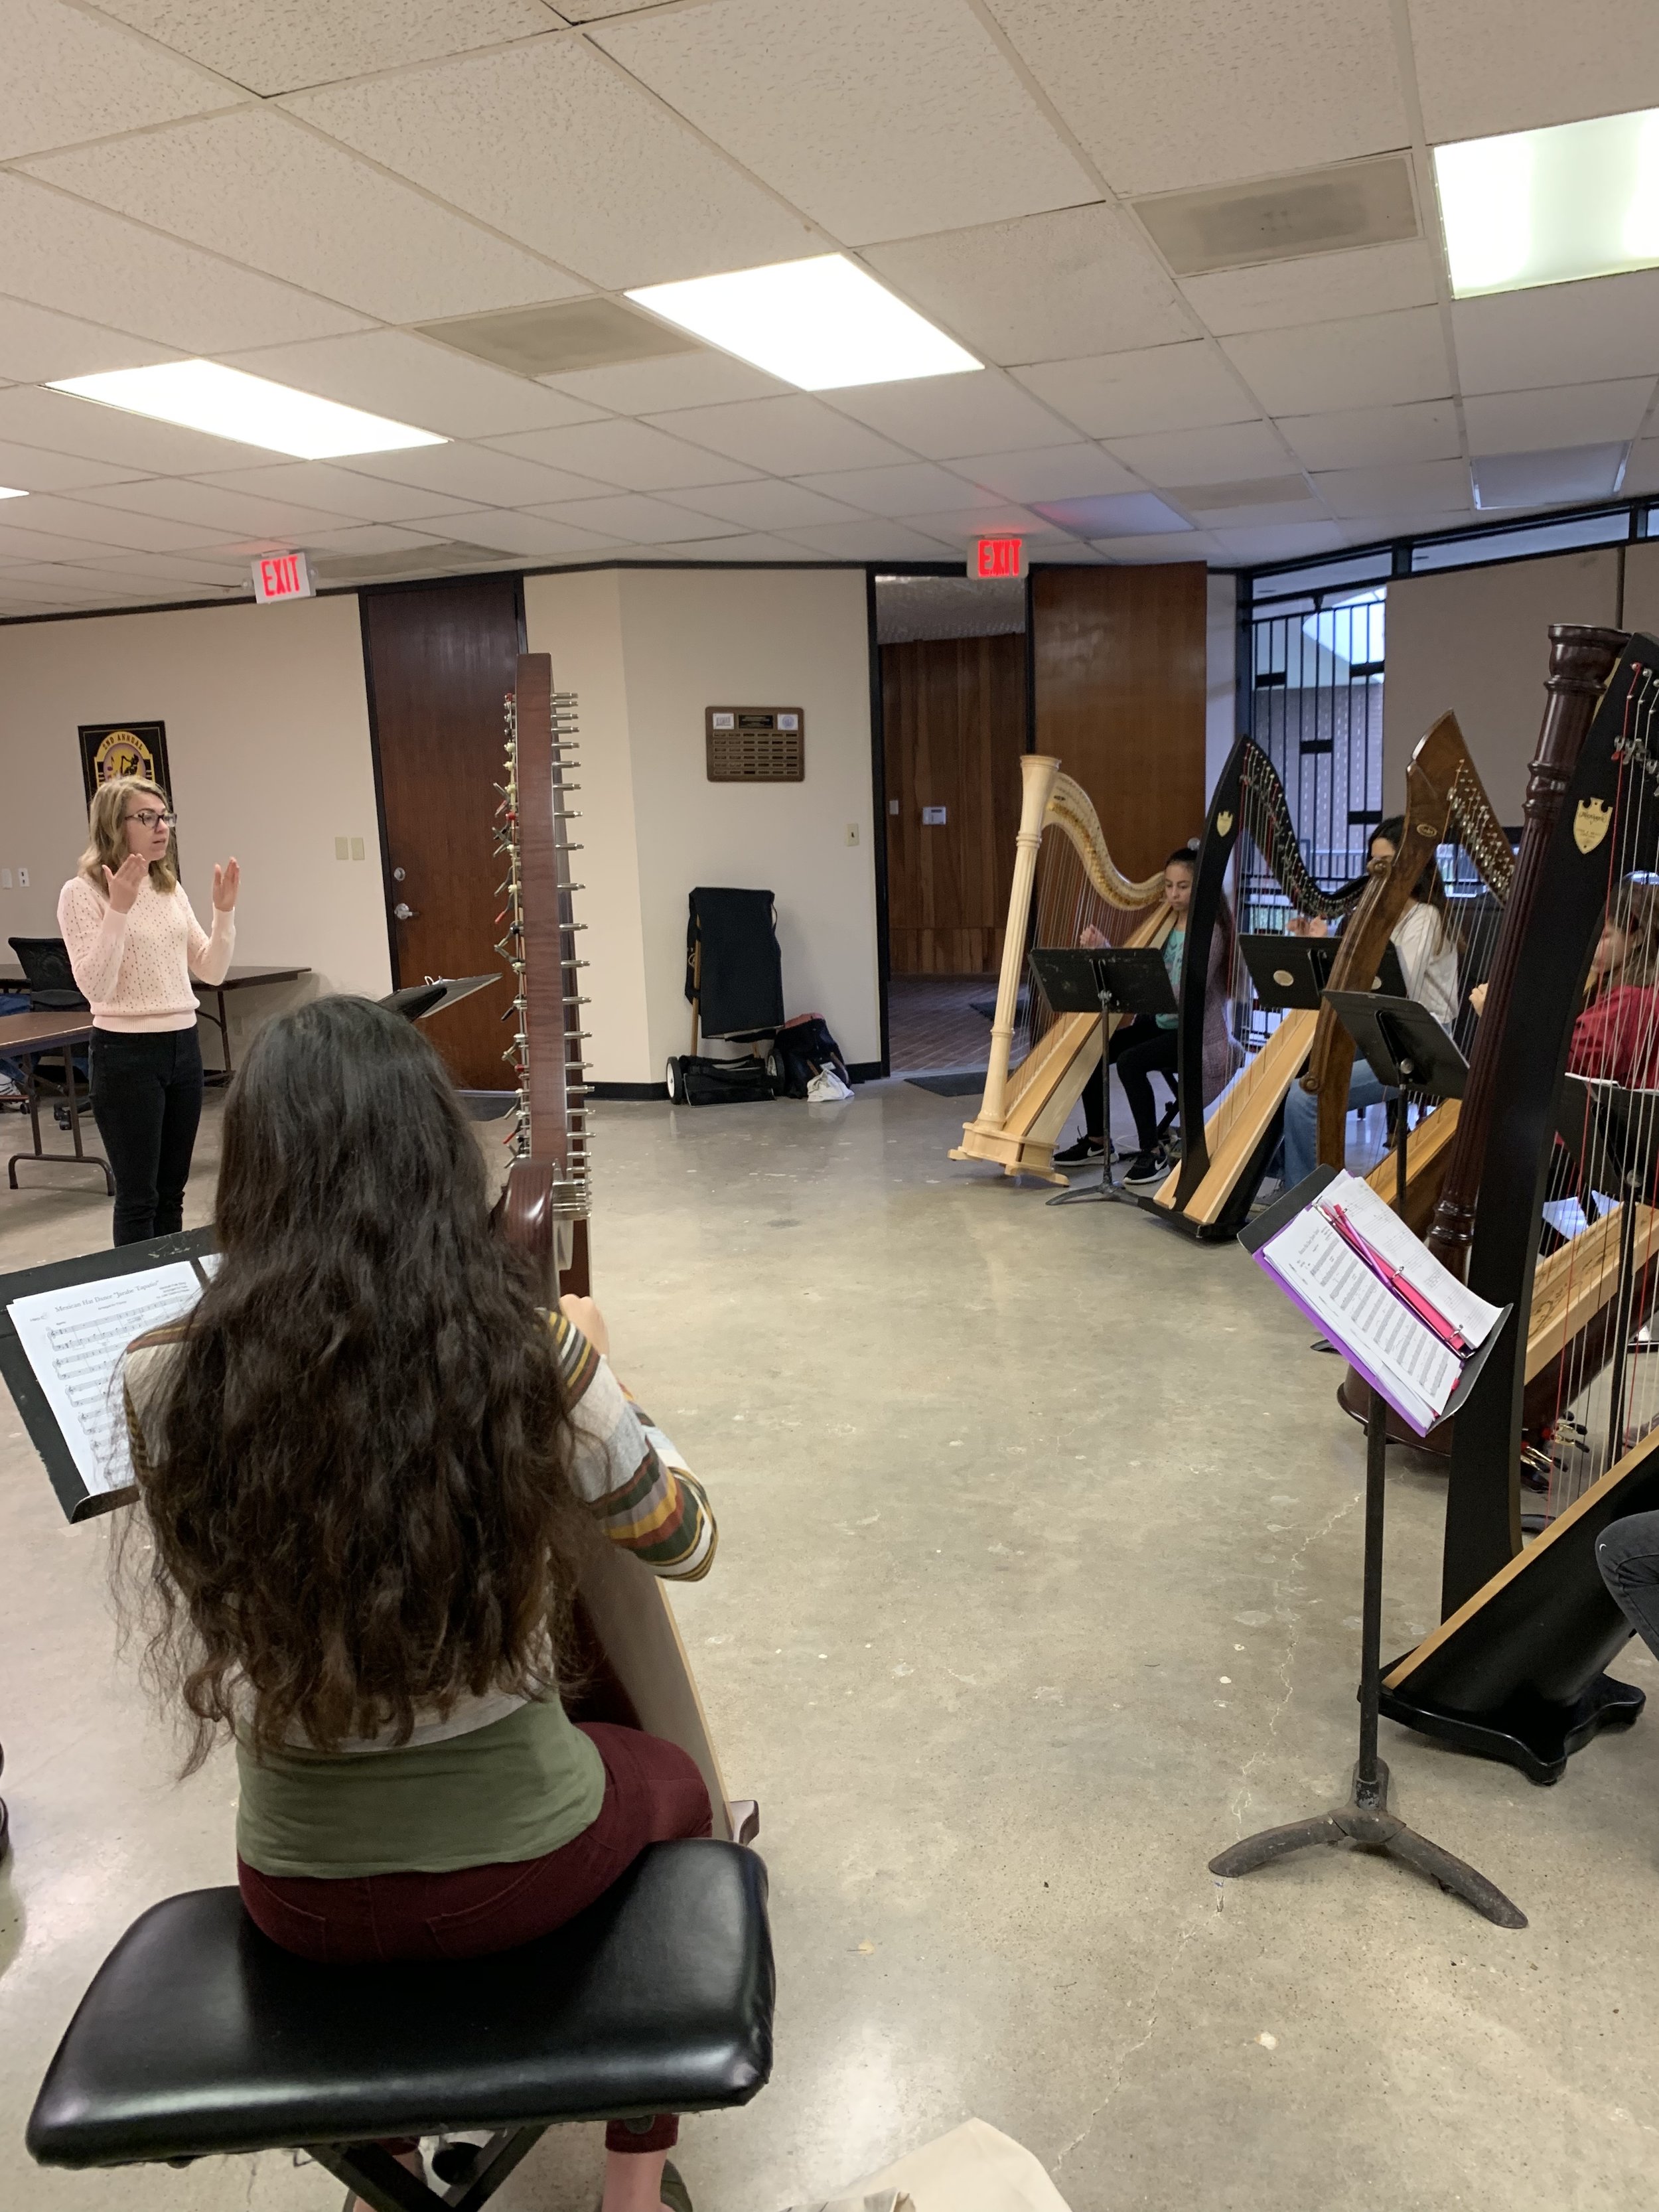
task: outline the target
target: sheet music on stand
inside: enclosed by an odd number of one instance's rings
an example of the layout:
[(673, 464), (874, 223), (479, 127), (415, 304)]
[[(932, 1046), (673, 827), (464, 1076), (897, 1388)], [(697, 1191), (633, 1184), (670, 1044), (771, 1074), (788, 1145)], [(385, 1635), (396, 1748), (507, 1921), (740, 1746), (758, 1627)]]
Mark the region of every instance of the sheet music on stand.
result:
[(67, 1517), (73, 1522), (123, 1506), (132, 1496), (132, 1474), (119, 1382), (121, 1355), (135, 1336), (188, 1311), (199, 1297), (216, 1261), (212, 1229), (204, 1227), (0, 1277), (0, 1370)]

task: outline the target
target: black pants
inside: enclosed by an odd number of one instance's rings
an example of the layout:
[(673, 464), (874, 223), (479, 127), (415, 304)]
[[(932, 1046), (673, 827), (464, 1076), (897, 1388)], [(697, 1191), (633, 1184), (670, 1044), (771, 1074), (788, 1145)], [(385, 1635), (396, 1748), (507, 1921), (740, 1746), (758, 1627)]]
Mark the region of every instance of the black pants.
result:
[(1596, 1560), (1607, 1589), (1649, 1649), (1659, 1656), (1659, 1512), (1650, 1511), (1614, 1522), (1604, 1531), (1595, 1545)]
[(183, 1198), (202, 1106), (203, 1073), (197, 1026), (154, 1034), (94, 1030), (91, 1054), (91, 1103), (98, 1132), (116, 1180), (112, 1243), (118, 1246), (178, 1231), (182, 1225)]
[(1155, 1146), (1158, 1115), (1150, 1078), (1156, 1073), (1168, 1075), (1173, 1091), (1178, 1056), (1176, 1031), (1158, 1027), (1154, 1017), (1139, 1016), (1115, 1029), (1098, 1075), (1085, 1085), (1083, 1098), (1087, 1133), (1093, 1139), (1102, 1142), (1106, 1124), (1105, 1097), (1111, 1067), (1116, 1068), (1135, 1122), (1139, 1152), (1150, 1154)]

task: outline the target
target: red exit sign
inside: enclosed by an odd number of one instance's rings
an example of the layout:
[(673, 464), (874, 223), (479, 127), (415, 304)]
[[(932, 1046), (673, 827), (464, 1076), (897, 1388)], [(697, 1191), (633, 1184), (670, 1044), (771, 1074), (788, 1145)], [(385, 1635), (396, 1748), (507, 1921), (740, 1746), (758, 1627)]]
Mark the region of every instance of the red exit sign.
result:
[(264, 604), (314, 596), (314, 587), (310, 576), (307, 557), (302, 551), (271, 554), (254, 560), (252, 567), (256, 602)]
[(1023, 540), (1018, 537), (988, 537), (976, 539), (970, 574), (980, 580), (994, 580), (1021, 577), (1024, 572)]

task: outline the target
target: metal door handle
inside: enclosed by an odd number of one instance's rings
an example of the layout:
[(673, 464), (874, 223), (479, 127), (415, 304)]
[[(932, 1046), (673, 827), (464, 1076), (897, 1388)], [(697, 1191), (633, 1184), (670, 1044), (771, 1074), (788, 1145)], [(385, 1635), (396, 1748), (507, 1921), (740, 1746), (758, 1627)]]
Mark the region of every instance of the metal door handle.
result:
[(394, 918), (400, 921), (406, 921), (416, 918), (416, 910), (412, 909), (406, 902), (400, 901), (392, 908)]

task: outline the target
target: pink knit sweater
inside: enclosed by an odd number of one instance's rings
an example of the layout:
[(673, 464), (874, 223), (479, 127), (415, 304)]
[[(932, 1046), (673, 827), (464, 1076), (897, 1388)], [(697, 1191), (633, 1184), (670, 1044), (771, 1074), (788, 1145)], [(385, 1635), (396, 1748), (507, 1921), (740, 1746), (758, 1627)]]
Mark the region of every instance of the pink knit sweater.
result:
[(77, 986), (91, 1005), (94, 1028), (127, 1033), (165, 1032), (193, 1027), (198, 1014), (190, 976), (212, 987), (223, 980), (230, 963), (234, 942), (234, 913), (214, 909), (211, 936), (203, 932), (181, 885), (169, 894), (159, 893), (147, 874), (128, 913), (115, 913), (104, 894), (79, 875), (64, 884), (58, 898), (58, 918)]

